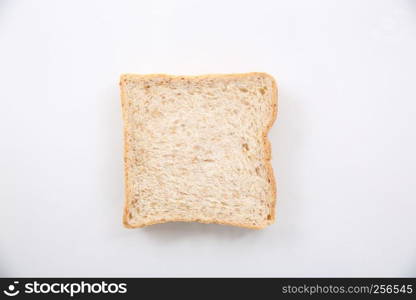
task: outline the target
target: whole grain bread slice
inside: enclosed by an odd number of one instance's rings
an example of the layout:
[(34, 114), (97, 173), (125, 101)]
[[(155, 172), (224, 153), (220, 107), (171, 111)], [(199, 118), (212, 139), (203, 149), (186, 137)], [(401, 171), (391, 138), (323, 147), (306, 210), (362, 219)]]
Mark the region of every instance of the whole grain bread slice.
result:
[(263, 228), (275, 221), (276, 186), (271, 163), (271, 149), (267, 134), (276, 118), (277, 108), (277, 92), (275, 80), (266, 73), (190, 76), (175, 76), (160, 74), (145, 75), (123, 74), (120, 80), (122, 109), (124, 122), (125, 156), (125, 198), (123, 224), (130, 229), (159, 223), (178, 221), (225, 224), (249, 228)]

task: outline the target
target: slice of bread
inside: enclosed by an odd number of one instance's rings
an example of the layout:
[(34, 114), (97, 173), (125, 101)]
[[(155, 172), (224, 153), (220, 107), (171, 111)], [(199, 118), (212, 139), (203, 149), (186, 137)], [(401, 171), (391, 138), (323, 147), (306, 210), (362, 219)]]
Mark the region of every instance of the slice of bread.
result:
[(126, 227), (131, 228), (141, 227), (158, 223), (177, 221), (225, 224), (251, 228), (262, 228), (274, 222), (275, 215), (276, 188), (271, 163), (271, 147), (266, 135), (276, 118), (277, 106), (277, 93), (275, 81), (270, 75), (263, 73), (193, 76), (147, 75), (126, 74), (121, 76), (121, 97), (124, 122), (125, 148), (125, 202), (123, 222)]

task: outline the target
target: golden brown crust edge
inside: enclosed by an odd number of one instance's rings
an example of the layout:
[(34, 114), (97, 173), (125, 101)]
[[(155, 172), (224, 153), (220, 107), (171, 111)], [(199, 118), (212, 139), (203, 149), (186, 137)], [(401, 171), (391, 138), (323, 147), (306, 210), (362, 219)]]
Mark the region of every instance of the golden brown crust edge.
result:
[(128, 167), (127, 163), (128, 143), (127, 123), (127, 119), (126, 115), (127, 113), (125, 108), (127, 99), (125, 92), (124, 85), (123, 75), (122, 75), (119, 82), (120, 88), (121, 104), (122, 108), (123, 128), (124, 151), (123, 155), (124, 173), (124, 187), (125, 191), (124, 200), (123, 216), (122, 220), (123, 224), (126, 228), (135, 228), (129, 224), (128, 220), (128, 216), (129, 204), (128, 202), (130, 198), (130, 191), (128, 183)]
[(272, 157), (271, 152), (271, 144), (268, 138), (268, 134), (271, 128), (275, 122), (277, 118), (278, 106), (278, 93), (276, 80), (270, 75), (265, 73), (265, 75), (269, 77), (272, 81), (272, 85), (273, 89), (272, 94), (272, 117), (268, 125), (265, 130), (263, 135), (264, 143), (265, 148), (268, 153), (265, 164), (268, 168), (268, 176), (271, 182), (272, 188), (273, 197), (271, 207), (271, 217), (269, 221), (268, 219), (267, 226), (275, 222), (276, 216), (277, 189), (277, 186), (271, 162)]
[[(123, 157), (124, 163), (124, 181), (125, 191), (123, 215), (123, 225), (127, 228), (141, 228), (156, 224), (175, 222), (195, 222), (207, 224), (214, 224), (234, 226), (250, 229), (262, 229), (275, 222), (276, 216), (276, 182), (271, 162), (271, 146), (268, 137), (268, 133), (276, 120), (278, 108), (277, 107), (277, 92), (278, 92), (275, 78), (267, 73), (259, 72), (251, 72), (249, 73), (227, 74), (188, 75), (149, 74), (142, 75), (138, 74), (122, 74), (120, 77), (120, 89), (123, 121), (124, 145), (124, 153)], [(186, 220), (184, 219), (158, 220), (146, 223), (136, 224), (130, 224), (128, 220), (129, 200), (131, 196), (131, 191), (128, 185), (128, 170), (127, 161), (128, 143), (127, 122), (125, 106), (127, 99), (123, 84), (129, 79), (139, 79), (155, 77), (182, 78), (199, 78), (222, 77), (243, 77), (251, 75), (260, 75), (270, 78), (272, 82), (272, 117), (269, 123), (265, 128), (263, 135), (263, 143), (266, 154), (264, 162), (268, 172), (267, 176), (270, 182), (272, 188), (271, 211), (270, 218), (267, 218), (263, 224), (257, 226), (240, 223), (224, 222), (213, 220), (208, 221), (197, 219)]]

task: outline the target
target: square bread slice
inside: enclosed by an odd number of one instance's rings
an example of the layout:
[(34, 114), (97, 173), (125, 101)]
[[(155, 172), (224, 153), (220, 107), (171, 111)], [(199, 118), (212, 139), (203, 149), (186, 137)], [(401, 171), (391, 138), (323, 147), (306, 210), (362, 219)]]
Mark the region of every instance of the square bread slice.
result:
[(277, 109), (277, 93), (275, 80), (270, 75), (263, 73), (193, 76), (149, 75), (123, 74), (120, 81), (125, 143), (125, 202), (123, 224), (130, 229), (160, 223), (176, 221), (224, 224), (250, 228), (262, 228), (274, 222), (275, 216), (276, 188), (271, 162), (271, 150), (267, 135), (270, 128), (275, 121)]

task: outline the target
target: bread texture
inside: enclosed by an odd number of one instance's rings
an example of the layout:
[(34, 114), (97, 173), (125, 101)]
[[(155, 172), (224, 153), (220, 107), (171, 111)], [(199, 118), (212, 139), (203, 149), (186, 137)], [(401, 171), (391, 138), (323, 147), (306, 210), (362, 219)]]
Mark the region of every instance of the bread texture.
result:
[(271, 148), (267, 136), (269, 130), (276, 118), (277, 108), (277, 90), (275, 80), (266, 73), (239, 74), (191, 76), (175, 76), (160, 74), (145, 75), (123, 74), (120, 79), (122, 109), (124, 122), (125, 151), (124, 155), (125, 173), (125, 198), (123, 224), (130, 229), (159, 223), (180, 221), (189, 222), (214, 223), (259, 229), (275, 222), (276, 186), (271, 163)]

